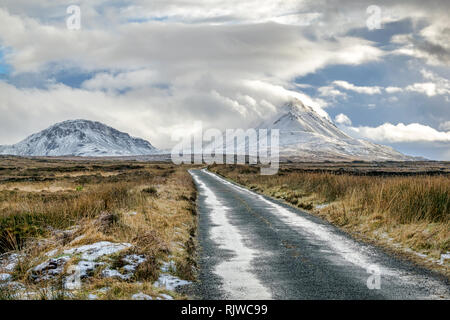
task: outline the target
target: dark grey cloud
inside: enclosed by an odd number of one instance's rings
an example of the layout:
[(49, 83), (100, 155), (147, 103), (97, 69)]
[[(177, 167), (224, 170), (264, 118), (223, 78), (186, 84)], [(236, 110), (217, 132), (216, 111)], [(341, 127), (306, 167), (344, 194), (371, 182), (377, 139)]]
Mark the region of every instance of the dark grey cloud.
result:
[[(415, 47), (425, 55), (427, 55), (434, 59), (435, 59), (443, 63), (443, 64), (450, 65), (450, 48), (447, 48), (442, 45), (437, 43), (433, 43), (426, 39), (422, 38), (417, 38), (411, 37), (411, 41)], [(443, 30), (446, 37), (450, 40), (450, 28), (448, 28)]]

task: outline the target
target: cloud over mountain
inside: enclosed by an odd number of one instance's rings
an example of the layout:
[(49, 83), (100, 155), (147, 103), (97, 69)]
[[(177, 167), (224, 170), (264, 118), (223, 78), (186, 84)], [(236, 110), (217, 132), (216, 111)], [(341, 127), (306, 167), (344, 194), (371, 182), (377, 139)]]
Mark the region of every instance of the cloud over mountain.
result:
[[(147, 138), (160, 147), (170, 146), (172, 131), (189, 131), (192, 123), (198, 120), (211, 128), (247, 127), (276, 113), (276, 107), (297, 96), (323, 114), (328, 112), (332, 118), (341, 113), (346, 114), (356, 126), (378, 127), (387, 121), (391, 123), (419, 123), (437, 128), (439, 124), (446, 121), (443, 100), (432, 100), (434, 107), (423, 110), (430, 101), (415, 99), (413, 104), (408, 100), (411, 95), (422, 95), (421, 99), (449, 99), (445, 81), (448, 77), (448, 39), (446, 10), (448, 2), (439, 0), (426, 6), (420, 1), (379, 1), (383, 29), (368, 31), (366, 7), (373, 4), (370, 0), (332, 2), (323, 0), (315, 1), (154, 1), (132, 0), (128, 1), (80, 0), (82, 23), (80, 31), (67, 30), (65, 22), (69, 1), (4, 0), (0, 9), (0, 89), (3, 100), (0, 106), (2, 113), (0, 143), (9, 143), (54, 123), (69, 118), (85, 118), (103, 120), (134, 135)], [(413, 109), (409, 113), (394, 107), (383, 120), (368, 113), (363, 108), (351, 106), (371, 105), (376, 111), (393, 103)], [(428, 69), (435, 74), (434, 80), (416, 70)], [(389, 73), (397, 67), (403, 71)]]

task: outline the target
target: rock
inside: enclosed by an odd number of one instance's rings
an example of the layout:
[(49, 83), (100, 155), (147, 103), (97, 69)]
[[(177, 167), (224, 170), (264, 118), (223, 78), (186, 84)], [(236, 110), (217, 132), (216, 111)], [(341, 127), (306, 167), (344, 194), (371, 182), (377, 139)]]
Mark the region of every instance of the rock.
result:
[(0, 282), (7, 282), (12, 280), (12, 276), (10, 274), (6, 273), (0, 273)]
[[(71, 266), (71, 274), (65, 279), (65, 288), (69, 290), (78, 289), (81, 287), (81, 280), (91, 276), (98, 267), (107, 263), (101, 262), (97, 262), (96, 260), (102, 257), (117, 253), (132, 246), (130, 243), (113, 243), (105, 241), (66, 250), (63, 253), (72, 255), (81, 254), (81, 261), (75, 266)], [(107, 268), (102, 272), (102, 277), (116, 277), (125, 280), (131, 278), (132, 274), (122, 275), (118, 271)]]
[(70, 260), (70, 257), (65, 256), (60, 258), (54, 259), (49, 259), (48, 261), (44, 262), (32, 269), (31, 275), (30, 276), (34, 281), (38, 282), (44, 280), (48, 280), (55, 277), (59, 275), (63, 272), (65, 264)]
[[(80, 256), (80, 260), (77, 264), (69, 266), (64, 282), (64, 288), (69, 290), (80, 289), (82, 284), (81, 281), (93, 275), (96, 269), (100, 266), (106, 265), (106, 262), (96, 260), (119, 252), (132, 246), (130, 243), (115, 243), (104, 241), (92, 244), (68, 249), (63, 251), (64, 256), (57, 258), (52, 258), (44, 262), (32, 269), (30, 277), (36, 282), (44, 280), (49, 280), (63, 273), (66, 263), (75, 255)], [(138, 265), (145, 261), (145, 256), (139, 255), (127, 255), (122, 259), (126, 264), (123, 269), (128, 273), (122, 275), (119, 271), (106, 268), (103, 272), (103, 277), (117, 277), (124, 280), (129, 280), (133, 275)], [(46, 255), (52, 255), (58, 252), (50, 252)]]
[(24, 257), (24, 254), (16, 253), (6, 253), (0, 255), (0, 271), (7, 272), (13, 272), (19, 262), (20, 258)]
[(118, 278), (124, 280), (128, 280), (132, 278), (135, 272), (139, 265), (146, 261), (146, 256), (142, 255), (131, 254), (124, 257), (119, 261), (123, 264), (123, 268), (122, 266), (121, 271), (108, 268), (102, 271), (102, 276), (106, 278)]
[(86, 261), (80, 261), (77, 266), (78, 267), (78, 271), (81, 279), (88, 278), (86, 277), (92, 276), (93, 273), (96, 269), (98, 267), (105, 264), (105, 263), (100, 262)]
[(113, 269), (107, 268), (102, 271), (102, 276), (105, 278), (117, 278), (123, 280), (128, 280), (131, 278), (132, 274), (122, 274), (118, 271)]
[(106, 241), (102, 241), (104, 242), (99, 242), (92, 244), (70, 249), (64, 251), (64, 254), (72, 255), (81, 254), (81, 260), (94, 261), (101, 257), (117, 253), (132, 246), (130, 243), (113, 243)]
[(130, 273), (134, 273), (139, 265), (146, 261), (146, 257), (144, 255), (140, 255), (132, 254), (133, 255), (128, 255), (121, 259), (125, 264), (123, 267), (124, 270)]
[(81, 280), (92, 276), (97, 267), (106, 264), (102, 262), (85, 261), (83, 260), (78, 263), (78, 264), (70, 266), (67, 272), (69, 274), (66, 278), (64, 282), (64, 287), (69, 290), (80, 289), (82, 285)]
[(131, 299), (134, 300), (150, 300), (154, 299), (150, 296), (142, 293), (139, 293), (132, 295)]
[(165, 294), (160, 294), (160, 297), (157, 298), (157, 300), (173, 300), (173, 297), (169, 295)]

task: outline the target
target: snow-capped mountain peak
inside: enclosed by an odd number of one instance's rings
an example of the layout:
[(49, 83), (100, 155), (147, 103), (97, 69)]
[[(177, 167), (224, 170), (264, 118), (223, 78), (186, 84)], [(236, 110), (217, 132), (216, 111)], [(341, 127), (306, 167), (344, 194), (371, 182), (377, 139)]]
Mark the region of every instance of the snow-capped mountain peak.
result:
[[(294, 99), (282, 106), (277, 113), (256, 127), (257, 131), (261, 129), (267, 129), (269, 132), (275, 129), (279, 131), (279, 151), (281, 157), (294, 159), (302, 161), (322, 161), (326, 160), (337, 161), (341, 160), (348, 161), (358, 160), (377, 161), (394, 161), (415, 160), (414, 158), (404, 155), (390, 147), (375, 144), (368, 141), (356, 139), (351, 137), (342, 131), (327, 117), (321, 116), (316, 110), (304, 104), (299, 99)], [(257, 142), (246, 140), (235, 147), (239, 154), (244, 154), (251, 150), (258, 150), (259, 138)], [(234, 150), (234, 141), (224, 141), (224, 149), (229, 150)]]
[(349, 139), (350, 137), (337, 128), (329, 119), (321, 116), (312, 108), (303, 104), (300, 100), (294, 99), (284, 105), (276, 115), (258, 127), (261, 128), (277, 129), (284, 133), (306, 132), (319, 134), (327, 137), (339, 139)]
[(404, 155), (390, 147), (375, 144), (368, 141), (352, 138), (342, 131), (331, 121), (327, 118), (321, 116), (312, 108), (303, 104), (300, 100), (294, 99), (283, 106), (277, 114), (268, 120), (263, 122), (258, 128), (263, 129), (278, 129), (280, 133), (280, 154), (286, 156), (293, 156), (303, 158), (306, 160), (378, 160), (412, 160), (415, 158)]
[(84, 120), (68, 120), (53, 125), (42, 131), (34, 134), (28, 137), (24, 140), (14, 145), (0, 147), (0, 154), (5, 154), (25, 156), (64, 156), (68, 155), (77, 156), (118, 156), (145, 155), (157, 153), (157, 149), (152, 146), (148, 141), (138, 138), (131, 137), (129, 134), (122, 132), (99, 122)]
[(309, 112), (313, 111), (313, 108), (306, 105), (300, 100), (296, 98), (294, 98), (288, 102), (284, 105), (281, 108), (284, 113), (290, 113), (294, 116), (300, 112)]

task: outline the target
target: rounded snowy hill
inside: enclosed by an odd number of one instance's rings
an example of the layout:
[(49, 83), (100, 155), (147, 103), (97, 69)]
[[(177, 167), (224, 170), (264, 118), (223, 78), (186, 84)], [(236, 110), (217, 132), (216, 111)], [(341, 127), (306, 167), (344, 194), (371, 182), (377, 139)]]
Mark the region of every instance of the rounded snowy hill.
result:
[(139, 138), (132, 137), (128, 134), (115, 129), (99, 122), (84, 120), (68, 120), (54, 125), (38, 133), (31, 135), (24, 140), (14, 145), (0, 147), (0, 154), (27, 156), (90, 156), (94, 157), (109, 156), (127, 156), (156, 154), (159, 151), (147, 141)]

